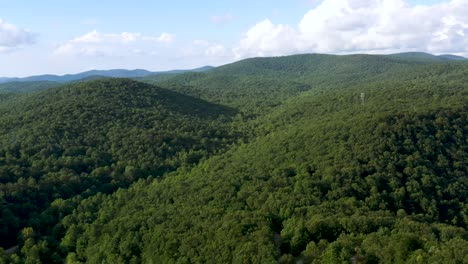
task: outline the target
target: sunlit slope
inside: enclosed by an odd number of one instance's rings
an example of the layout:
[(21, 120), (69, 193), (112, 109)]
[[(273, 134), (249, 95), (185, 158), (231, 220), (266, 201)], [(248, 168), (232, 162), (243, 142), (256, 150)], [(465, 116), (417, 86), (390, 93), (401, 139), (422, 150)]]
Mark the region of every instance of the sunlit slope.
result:
[(247, 115), (255, 115), (268, 113), (271, 109), (281, 104), (286, 99), (293, 97), (310, 90), (347, 88), (352, 85), (387, 80), (412, 80), (416, 78), (425, 78), (431, 74), (439, 74), (446, 71), (452, 72), (458, 70), (468, 63), (433, 60), (424, 60), (381, 55), (348, 55), (344, 56), (317, 54), (292, 55), (291, 56), (267, 58), (252, 58), (219, 67), (206, 72), (198, 73), (188, 73), (177, 75), (166, 75), (145, 79), (146, 82), (155, 83), (165, 88), (174, 90), (213, 102), (237, 108)]
[[(69, 252), (68, 259), (98, 263), (102, 262), (123, 263), (132, 261), (198, 263), (269, 263), (302, 261), (306, 263), (348, 263), (356, 259), (366, 263), (443, 262), (448, 259), (461, 262), (466, 261), (468, 246), (467, 165), (468, 141), (468, 68), (461, 64), (439, 64), (429, 67), (416, 63), (398, 78), (386, 79), (361, 77), (347, 85), (331, 84), (325, 89), (311, 90), (286, 101), (269, 114), (254, 121), (256, 138), (229, 151), (202, 162), (193, 169), (173, 173), (161, 181), (142, 181), (111, 196), (96, 196), (82, 202), (81, 207), (62, 222), (67, 231), (60, 245)], [(357, 70), (355, 76), (364, 75)]]

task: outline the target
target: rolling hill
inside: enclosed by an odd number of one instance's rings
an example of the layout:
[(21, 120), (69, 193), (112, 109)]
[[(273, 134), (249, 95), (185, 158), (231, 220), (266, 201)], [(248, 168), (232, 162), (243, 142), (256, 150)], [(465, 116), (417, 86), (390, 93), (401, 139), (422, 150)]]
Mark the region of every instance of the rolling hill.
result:
[(410, 56), (306, 54), (273, 58), (252, 58), (206, 71), (143, 77), (138, 79), (151, 84), (123, 79), (97, 80), (53, 88), (29, 95), (8, 95), (0, 106), (0, 159), (1, 228), (3, 246), (18, 244), (17, 252), (6, 254), (0, 250), (0, 259), (68, 263), (440, 263), (448, 261), (463, 263), (468, 255), (467, 157), (468, 149), (468, 63)]
[(163, 75), (152, 78), (148, 76), (140, 80), (145, 82), (158, 85), (162, 87), (220, 104), (237, 108), (246, 115), (261, 115), (280, 105), (287, 99), (313, 89), (324, 89), (342, 87), (368, 82), (390, 79), (403, 79), (426, 78), (429, 72), (436, 72), (458, 67), (457, 62), (447, 64), (446, 61), (434, 60), (425, 60), (376, 55), (348, 55), (344, 56), (320, 54), (304, 54), (291, 56), (268, 58), (253, 58), (218, 67), (207, 72), (195, 73), (185, 73), (177, 75)]
[(32, 225), (39, 230), (39, 215), (53, 200), (73, 198), (81, 195), (85, 197), (98, 192), (110, 193), (118, 188), (127, 186), (141, 177), (157, 177), (183, 166), (190, 166), (202, 158), (221, 150), (226, 145), (233, 141), (235, 136), (228, 128), (226, 122), (236, 111), (225, 107), (219, 106), (153, 86), (125, 79), (108, 79), (73, 84), (52, 88), (27, 96), (17, 97), (7, 100), (1, 108), (0, 127), (0, 182), (1, 246), (8, 246), (15, 242), (18, 230), (27, 225)]
[[(431, 64), (370, 56), (332, 57), (324, 56), (315, 73), (330, 70), (329, 81), (324, 80), (325, 76), (315, 77), (310, 68), (297, 75), (298, 69), (315, 65), (309, 56), (248, 60), (200, 75), (186, 75), (182, 77), (209, 78), (225, 70), (241, 76), (257, 72), (260, 85), (271, 71), (282, 72), (281, 77), (300, 78), (312, 88), (299, 94), (291, 93), (281, 105), (254, 120), (255, 135), (250, 141), (200, 163), (193, 170), (173, 172), (161, 181), (140, 181), (127, 190), (106, 197), (96, 196), (82, 202), (82, 207), (62, 221), (67, 232), (60, 245), (69, 251), (68, 261), (127, 263), (133, 262), (256, 263), (333, 263), (350, 262), (354, 259), (369, 263), (386, 263), (403, 262), (419, 259), (424, 262), (435, 262), (450, 259), (462, 261), (468, 251), (466, 212), (466, 187), (468, 168), (465, 163), (467, 150), (467, 65)], [(235, 84), (223, 86), (218, 82), (220, 93), (227, 93)], [(98, 209), (93, 217), (83, 220), (83, 214)], [(243, 93), (247, 90), (236, 90), (232, 93)], [(289, 60), (301, 63), (284, 64)], [(343, 84), (337, 80), (351, 80)]]

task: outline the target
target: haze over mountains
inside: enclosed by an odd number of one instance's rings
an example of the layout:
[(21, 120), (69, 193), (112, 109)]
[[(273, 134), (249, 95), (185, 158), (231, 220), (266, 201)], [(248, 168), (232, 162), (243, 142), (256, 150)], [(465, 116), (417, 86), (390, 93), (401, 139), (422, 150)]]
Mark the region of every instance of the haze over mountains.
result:
[(403, 53), (399, 53), (388, 55), (390, 56), (406, 58), (421, 59), (433, 60), (446, 61), (459, 61), (468, 60), (467, 58), (461, 56), (451, 55), (452, 54), (433, 55), (428, 53), (420, 52), (405, 52)]
[(19, 78), (14, 77), (12, 78), (4, 77), (0, 77), (0, 83), (9, 82), (29, 82), (46, 81), (63, 83), (66, 82), (75, 81), (95, 76), (108, 77), (130, 78), (143, 77), (150, 75), (167, 74), (171, 74), (187, 72), (202, 72), (208, 70), (212, 68), (211, 66), (205, 66), (199, 68), (187, 70), (175, 70), (167, 71), (153, 72), (141, 69), (131, 70), (120, 69), (104, 70), (92, 70), (76, 74), (69, 74), (61, 76), (55, 75), (42, 75)]
[(132, 78), (103, 78), (62, 83), (48, 82), (17, 82), (24, 90), (13, 93), (14, 85), (0, 93), (0, 248), (0, 262), (55, 263), (393, 263), (465, 263), (468, 255), (468, 126), (468, 61), (452, 56), (435, 56), (423, 53), (406, 53), (390, 55), (343, 55), (311, 54), (246, 59), (204, 71), (159, 74)]
[[(69, 74), (61, 76), (48, 74), (44, 75), (32, 76), (20, 78), (14, 77), (0, 77), (0, 83), (13, 82), (38, 82), (43, 81), (63, 83), (67, 82), (80, 80), (90, 78), (108, 77), (119, 78), (133, 78), (144, 77), (152, 75), (170, 74), (174, 74), (188, 72), (203, 72), (215, 68), (211, 66), (204, 66), (199, 68), (184, 70), (176, 70), (153, 72), (141, 69), (131, 70), (122, 69), (100, 70), (92, 70), (75, 74)], [(467, 58), (459, 56), (447, 54), (441, 55), (434, 55), (422, 52), (404, 52), (406, 53), (401, 53), (386, 55), (387, 56), (416, 59), (447, 61), (459, 61), (468, 60)]]

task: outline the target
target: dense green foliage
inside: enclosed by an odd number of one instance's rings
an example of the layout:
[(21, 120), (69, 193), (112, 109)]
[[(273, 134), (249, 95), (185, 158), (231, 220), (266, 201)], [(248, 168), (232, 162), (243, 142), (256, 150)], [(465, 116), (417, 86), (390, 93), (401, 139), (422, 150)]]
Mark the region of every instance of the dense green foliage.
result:
[(36, 91), (44, 90), (49, 88), (56, 87), (60, 85), (60, 83), (48, 81), (41, 81), (37, 82), (16, 82), (0, 83), (0, 93), (26, 93)]
[(206, 72), (196, 73), (192, 72), (179, 75), (162, 75), (153, 77), (149, 76), (140, 80), (189, 95), (239, 109), (247, 117), (268, 113), (275, 107), (279, 106), (287, 99), (298, 95), (309, 90), (334, 89), (348, 87), (355, 84), (360, 84), (382, 80), (393, 80), (405, 78), (413, 79), (427, 77), (427, 71), (437, 75), (441, 71), (461, 70), (456, 62), (448, 63), (441, 63), (436, 60), (416, 60), (390, 56), (358, 55), (342, 56), (318, 54), (307, 54), (273, 58), (259, 58), (249, 59), (216, 68)]
[(200, 159), (230, 143), (235, 135), (228, 129), (226, 121), (234, 112), (228, 108), (215, 105), (149, 85), (132, 81), (116, 79), (81, 83), (47, 90), (30, 97), (22, 97), (8, 103), (11, 107), (4, 109), (0, 121), (0, 165), (0, 183), (1, 245), (11, 245), (16, 239), (18, 229), (28, 225), (38, 229), (44, 220), (38, 214), (57, 198), (67, 199), (79, 194), (88, 196), (98, 192), (109, 193), (118, 188), (127, 186), (138, 178), (151, 176), (156, 177), (182, 166), (194, 164)]
[(2, 149), (0, 204), (3, 208), (2, 222), (11, 219), (8, 234), (12, 240), (20, 228), (19, 247), (15, 254), (0, 252), (0, 258), (6, 261), (88, 263), (330, 263), (468, 263), (468, 64), (397, 57), (360, 55), (336, 56), (314, 54), (283, 57), (250, 59), (201, 73), (188, 73), (141, 79), (167, 89), (127, 80), (100, 80), (51, 89), (31, 96), (6, 98), (0, 108), (4, 113), (0, 121)]

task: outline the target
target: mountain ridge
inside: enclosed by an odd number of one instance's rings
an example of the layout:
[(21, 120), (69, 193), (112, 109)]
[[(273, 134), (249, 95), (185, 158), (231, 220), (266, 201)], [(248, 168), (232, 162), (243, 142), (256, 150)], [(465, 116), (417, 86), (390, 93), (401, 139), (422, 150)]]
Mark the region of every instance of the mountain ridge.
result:
[(159, 75), (135, 80), (112, 78), (71, 83), (29, 94), (0, 93), (0, 238), (0, 246), (11, 247), (19, 243), (15, 254), (3, 257), (0, 247), (0, 259), (40, 259), (44, 263), (176, 263), (351, 263), (414, 263), (445, 263), (447, 259), (462, 262), (468, 252), (466, 197), (467, 168), (468, 63), (435, 59), (413, 58), (424, 54), (406, 54), (407, 58), (378, 55), (335, 55), (309, 54), (270, 58), (253, 58), (226, 65), (207, 72)]
[(227, 65), (252, 59), (263, 58), (271, 58), (286, 57), (308, 55), (318, 55), (341, 56), (366, 55), (373, 56), (382, 56), (407, 59), (416, 59), (440, 61), (468, 61), (468, 58), (451, 54), (434, 55), (426, 52), (401, 52), (403, 53), (385, 54), (349, 54), (345, 55), (327, 54), (314, 53), (296, 54), (273, 57), (253, 57), (230, 63), (216, 67), (210, 66), (208, 65), (192, 69), (180, 70), (179, 69), (164, 71), (150, 71), (143, 69), (135, 69), (131, 70), (125, 69), (119, 69), (99, 70), (95, 69), (74, 74), (57, 75), (51, 74), (47, 74), (22, 77), (0, 77), (0, 83), (11, 82), (22, 82), (45, 81), (51, 81), (63, 83), (65, 82), (74, 81), (93, 76), (98, 76), (120, 78), (140, 78), (154, 75), (169, 74), (176, 74), (190, 72), (204, 72), (212, 69), (216, 69)]
[[(161, 180), (140, 181), (128, 189), (105, 197), (97, 196), (82, 202), (81, 206), (62, 221), (67, 232), (61, 242), (70, 252), (67, 259), (100, 264), (118, 259), (123, 263), (134, 262), (252, 263), (352, 263), (359, 257), (359, 263), (416, 263), (418, 258), (423, 263), (443, 263), (445, 259), (462, 261), (468, 251), (466, 223), (466, 162), (466, 100), (468, 64), (451, 62), (436, 63), (432, 61), (355, 55), (343, 58), (312, 56), (252, 60), (226, 68), (224, 73), (184, 74), (175, 77), (188, 93), (192, 89), (212, 100), (221, 100), (227, 104), (237, 99), (241, 108), (251, 110), (245, 106), (251, 97), (262, 98), (254, 102), (254, 107), (264, 108), (262, 101), (269, 101), (274, 90), (267, 90), (275, 81), (282, 80), (278, 88), (287, 93), (274, 107), (253, 121), (254, 135), (245, 143), (203, 161), (192, 169), (176, 171)], [(325, 67), (317, 67), (316, 72), (325, 75), (315, 79), (290, 74), (310, 62), (314, 58)], [(284, 77), (308, 83), (311, 89), (293, 94)]]
[(79, 80), (85, 78), (93, 76), (98, 76), (120, 78), (130, 78), (143, 77), (151, 75), (155, 75), (171, 73), (196, 72), (201, 72), (209, 70), (213, 68), (212, 66), (204, 66), (198, 68), (183, 70), (155, 71), (155, 72), (142, 69), (136, 69), (132, 70), (122, 69), (98, 70), (91, 70), (74, 74), (57, 75), (49, 74), (39, 75), (24, 77), (0, 77), (0, 83), (11, 82), (23, 82), (46, 81), (50, 81), (62, 83)]
[(405, 52), (401, 53), (397, 53), (388, 55), (387, 56), (403, 58), (412, 59), (426, 59), (430, 60), (447, 61), (463, 61), (468, 60), (468, 58), (463, 57), (461, 56), (450, 54), (433, 55), (433, 54), (422, 52)]

